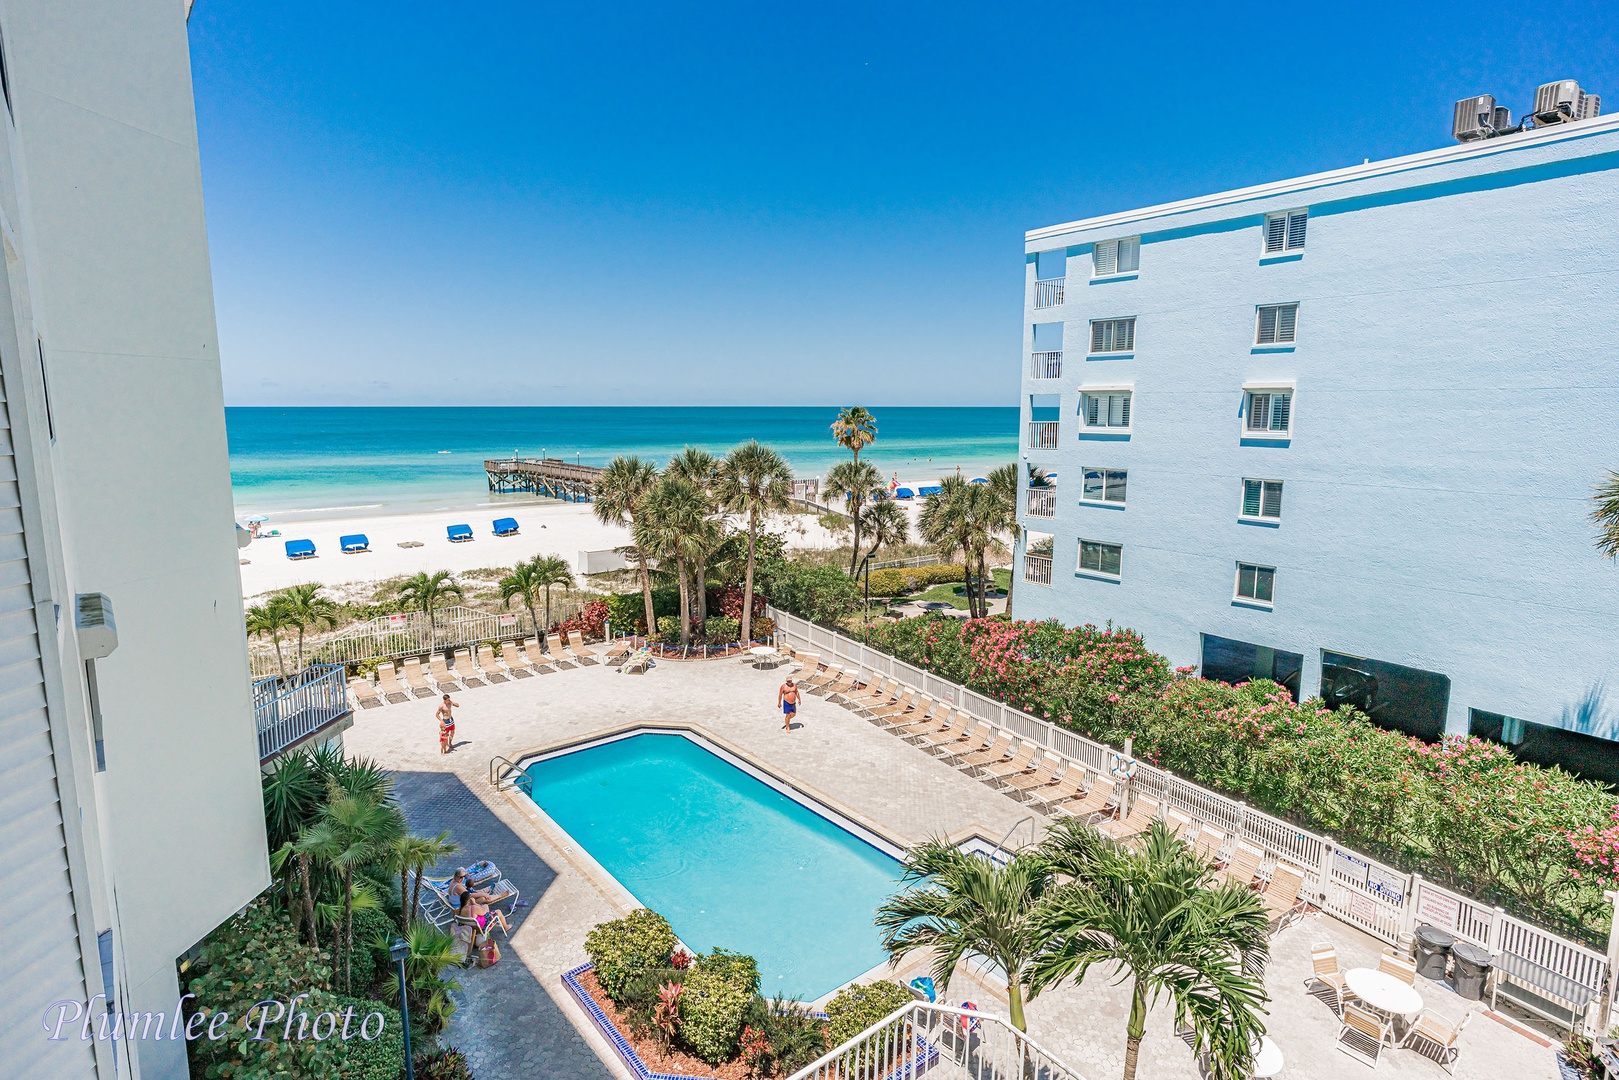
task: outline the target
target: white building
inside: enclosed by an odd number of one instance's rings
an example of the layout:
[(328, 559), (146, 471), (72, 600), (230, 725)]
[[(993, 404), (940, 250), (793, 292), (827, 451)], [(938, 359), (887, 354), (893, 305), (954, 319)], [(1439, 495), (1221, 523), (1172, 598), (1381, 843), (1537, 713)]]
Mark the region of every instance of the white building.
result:
[[(184, 1077), (184, 1042), (82, 1040), (76, 1023), (56, 1042), (41, 1021), (54, 1001), (90, 1002), (93, 1024), (110, 996), (119, 1012), (173, 1012), (178, 998), (176, 959), (268, 885), (268, 874), (232, 512), (218, 351), (183, 0), (10, 0), (1, 7), (0, 234), (5, 256), (0, 291), (0, 706), (0, 893), (7, 901), (5, 948), (0, 949), (0, 1077)], [(115, 615), (117, 648), (100, 660), (85, 654), (108, 636), (75, 632), (76, 596), (104, 593)]]

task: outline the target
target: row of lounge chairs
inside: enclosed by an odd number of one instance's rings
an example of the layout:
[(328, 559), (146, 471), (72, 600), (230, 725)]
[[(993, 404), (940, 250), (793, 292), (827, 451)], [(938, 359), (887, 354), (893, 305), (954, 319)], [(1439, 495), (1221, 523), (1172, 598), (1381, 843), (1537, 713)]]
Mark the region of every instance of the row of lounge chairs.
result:
[(565, 640), (558, 633), (547, 636), (548, 652), (534, 636), (519, 642), (503, 641), (498, 661), (491, 643), (478, 645), (475, 666), (471, 649), (456, 650), (452, 666), (442, 653), (432, 653), (425, 668), (420, 657), (407, 657), (398, 671), (390, 660), (379, 665), (375, 685), (365, 678), (350, 678), (350, 691), (356, 706), (370, 708), (470, 689), (606, 662), (611, 665), (621, 662), (630, 649), (626, 644), (611, 645), (601, 657), (584, 645), (580, 632), (572, 631)]
[(1304, 905), (1299, 897), (1306, 875), (1304, 870), (1278, 859), (1268, 874), (1262, 872), (1265, 850), (1172, 808), (1163, 807), (1155, 797), (1130, 791), (1113, 777), (1052, 752), (1040, 743), (977, 717), (891, 677), (825, 664), (814, 654), (798, 654), (801, 689), (845, 707), (935, 757), (996, 788), (1048, 817), (1077, 817), (1118, 841), (1129, 843), (1143, 835), (1155, 820), (1161, 819), (1202, 858), (1214, 865), (1218, 878), (1259, 890), (1272, 924), (1277, 930), (1302, 915)]

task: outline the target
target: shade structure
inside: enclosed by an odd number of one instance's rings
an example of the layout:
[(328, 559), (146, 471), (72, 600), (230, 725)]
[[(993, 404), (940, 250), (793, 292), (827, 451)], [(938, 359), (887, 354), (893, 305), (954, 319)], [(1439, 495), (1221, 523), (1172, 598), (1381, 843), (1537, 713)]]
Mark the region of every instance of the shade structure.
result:
[(316, 548), (313, 541), (305, 539), (285, 541), (286, 556), (290, 559), (298, 559), (316, 556)]
[(494, 535), (499, 536), (517, 535), (519, 528), (515, 518), (506, 517), (498, 519), (494, 519), (492, 523)]
[(974, 477), (969, 482), (973, 484), (988, 484), (989, 482), (987, 478), (983, 477)]
[(894, 494), (896, 499), (909, 499), (914, 498), (915, 492), (909, 487), (902, 487), (897, 488)]
[(369, 542), (366, 534), (349, 534), (340, 537), (340, 545), (343, 553), (356, 553), (369, 551)]
[(919, 494), (924, 497), (931, 495), (940, 493), (942, 488), (936, 484), (932, 486), (924, 486), (919, 489)]
[(471, 526), (467, 524), (455, 524), (447, 527), (447, 537), (452, 542), (470, 541), (474, 538)]

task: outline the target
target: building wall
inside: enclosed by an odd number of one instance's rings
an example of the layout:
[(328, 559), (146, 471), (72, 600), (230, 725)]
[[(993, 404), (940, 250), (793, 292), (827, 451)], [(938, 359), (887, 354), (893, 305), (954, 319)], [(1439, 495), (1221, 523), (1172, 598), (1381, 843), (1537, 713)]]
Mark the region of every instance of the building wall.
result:
[[(8, 403), (24, 400), (32, 426), (27, 447), (38, 524), (27, 537), (40, 608), (54, 613), (55, 634), (42, 645), (64, 819), (83, 854), (72, 888), (82, 977), (92, 995), (103, 989), (96, 934), (111, 930), (113, 991), (121, 1011), (174, 1011), (177, 997), (176, 959), (268, 884), (207, 245), (183, 0), (133, 5), (95, 0), (13, 0), (0, 11), (15, 118), (0, 205), (6, 211), (17, 355), (4, 355)], [(72, 629), (72, 596), (86, 591), (108, 594), (117, 620), (119, 648), (95, 665), (105, 737), (106, 770), (95, 771), (83, 664)], [(183, 1044), (149, 1041), (123, 1049), (141, 1078), (185, 1076)], [(4, 991), (44, 1012), (36, 989), (24, 983)], [(53, 1046), (53, 1053), (84, 1053), (72, 1040)], [(25, 378), (23, 398), (11, 384), (13, 369)], [(64, 1055), (52, 1075), (73, 1073)]]
[[(1055, 535), (1053, 585), (1017, 588), (1017, 617), (1131, 625), (1177, 665), (1196, 664), (1203, 632), (1304, 654), (1303, 694), (1319, 692), (1322, 648), (1422, 668), (1452, 679), (1447, 731), (1466, 732), (1470, 707), (1619, 739), (1619, 569), (1594, 550), (1590, 494), (1607, 469), (1619, 469), (1619, 131), (1615, 121), (1603, 120), (1090, 223), (1030, 233), (1023, 388), (1025, 421), (1033, 394), (1062, 393), (1060, 449), (1023, 451), (1026, 461), (1058, 471), (1056, 519), (1024, 518), (1026, 528)], [(1246, 442), (1239, 432), (1245, 382), (1295, 382), (1293, 438), (1280, 444)], [(1081, 439), (1077, 411), (1082, 386), (1133, 383), (1132, 429), (1127, 440)], [(1302, 258), (1262, 259), (1263, 214), (1307, 206), (1311, 217)], [(1132, 278), (1089, 283), (1093, 242), (1142, 234), (1139, 274)], [(1130, 359), (1085, 359), (1089, 319), (1136, 315), (1136, 348)], [(1284, 480), (1282, 517), (1277, 527), (1239, 523), (1242, 477)], [(1254, 346), (1256, 304), (1300, 303), (1296, 347), (1265, 351)], [(1065, 321), (1063, 378), (1032, 380), (1027, 357), (1035, 322)], [(1068, 250), (1066, 303), (1057, 310), (1033, 308), (1036, 252)], [(1082, 467), (1127, 468), (1129, 496), (1124, 510), (1079, 503)], [(1116, 583), (1075, 574), (1078, 538), (1123, 543), (1122, 575)], [(1238, 560), (1277, 567), (1272, 610), (1233, 602)]]

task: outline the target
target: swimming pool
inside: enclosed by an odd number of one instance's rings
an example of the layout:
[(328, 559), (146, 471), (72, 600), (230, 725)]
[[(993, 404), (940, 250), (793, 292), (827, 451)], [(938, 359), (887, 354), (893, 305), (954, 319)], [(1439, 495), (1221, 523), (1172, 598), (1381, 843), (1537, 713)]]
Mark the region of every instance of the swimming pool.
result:
[(762, 992), (814, 1000), (885, 960), (872, 919), (876, 907), (893, 892), (902, 867), (895, 858), (688, 738), (678, 734), (640, 733), (535, 762), (526, 768), (534, 801), (642, 904), (663, 914), (686, 945), (701, 952), (719, 946), (755, 956), (762, 974)]

